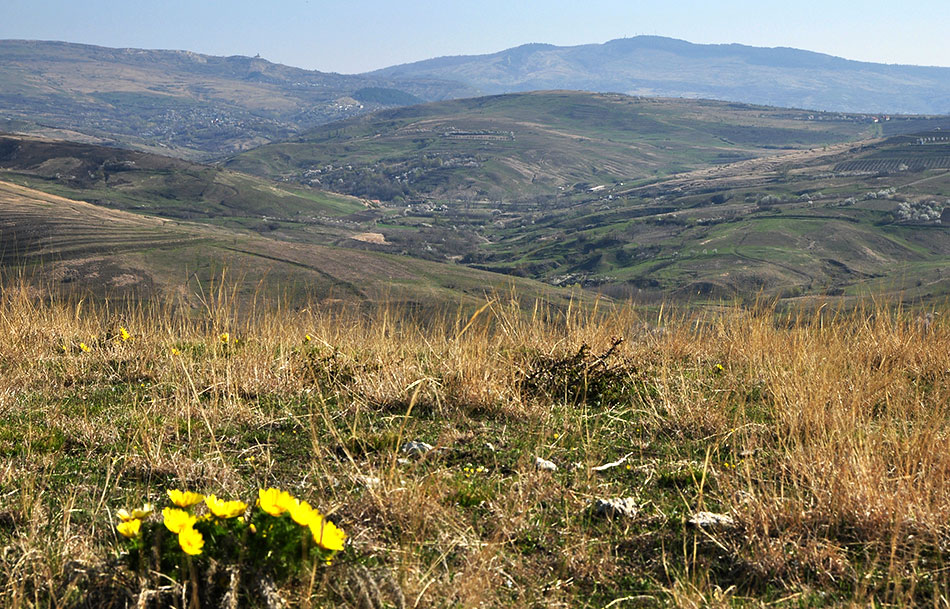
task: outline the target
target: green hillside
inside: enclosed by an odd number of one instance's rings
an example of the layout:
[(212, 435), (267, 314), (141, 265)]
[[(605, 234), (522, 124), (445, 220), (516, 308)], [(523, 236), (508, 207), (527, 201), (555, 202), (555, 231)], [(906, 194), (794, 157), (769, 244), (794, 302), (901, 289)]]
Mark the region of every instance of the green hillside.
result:
[(113, 148), (21, 136), (0, 136), (0, 175), (4, 179), (66, 197), (79, 199), (111, 208), (153, 214), (167, 218), (197, 220), (267, 232), (288, 219), (315, 223), (319, 218), (329, 219), (364, 210), (367, 203), (352, 197), (327, 192), (301, 185), (283, 185), (259, 178), (168, 157)]
[(316, 185), (372, 199), (512, 200), (640, 179), (654, 179), (689, 170), (772, 154), (780, 150), (810, 148), (871, 136), (881, 132), (870, 116), (826, 114), (706, 101), (661, 99), (568, 92), (538, 92), (444, 102), (386, 111), (317, 128), (302, 137), (254, 149), (230, 159), (226, 166), (242, 171)]
[[(939, 299), (950, 295), (950, 222), (940, 220), (942, 211), (950, 206), (950, 142), (915, 143), (920, 137), (897, 137), (875, 143), (847, 145), (702, 170), (640, 187), (606, 189), (588, 200), (560, 208), (524, 207), (518, 215), (510, 214), (480, 232), (487, 244), (465, 257), (468, 264), (538, 278), (557, 284), (580, 283), (618, 296), (663, 297), (672, 293), (694, 300), (760, 293), (790, 297), (812, 294), (855, 296), (898, 294), (912, 298)], [(894, 170), (883, 170), (882, 159)]]
[(201, 304), (198, 295), (225, 275), (241, 307), (264, 295), (289, 303), (312, 301), (409, 303), (425, 306), (475, 301), (495, 289), (515, 289), (517, 293), (559, 301), (571, 295), (543, 284), (465, 268), (388, 254), (264, 238), (246, 232), (114, 210), (0, 181), (0, 269), (7, 279), (20, 276), (45, 294), (71, 293), (114, 298), (183, 298), (194, 307)]
[[(384, 285), (400, 283), (401, 268), (413, 269), (405, 287), (418, 302), (476, 290), (482, 283), (517, 279), (535, 294), (540, 282), (557, 287), (581, 287), (623, 299), (704, 301), (763, 295), (794, 299), (815, 295), (900, 297), (934, 301), (950, 295), (950, 223), (943, 215), (950, 199), (950, 145), (938, 117), (897, 117), (875, 123), (870, 117), (804, 114), (795, 111), (682, 100), (647, 100), (611, 95), (551, 92), (440, 103), (392, 111), (329, 126), (301, 140), (262, 147), (218, 167), (104, 147), (9, 136), (0, 138), (0, 176), (10, 182), (98, 206), (220, 230), (227, 247), (207, 250), (229, 267), (257, 269), (276, 264), (269, 276), (282, 282), (312, 282), (325, 291), (343, 286), (352, 299), (374, 299)], [(166, 261), (199, 260), (209, 277), (213, 266), (203, 254), (172, 252)]]

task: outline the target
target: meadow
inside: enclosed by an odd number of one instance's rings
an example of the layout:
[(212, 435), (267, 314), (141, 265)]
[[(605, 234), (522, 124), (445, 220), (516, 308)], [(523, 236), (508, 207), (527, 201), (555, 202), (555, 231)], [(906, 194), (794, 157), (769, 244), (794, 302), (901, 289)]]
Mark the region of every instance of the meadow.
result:
[[(768, 303), (690, 309), (609, 304), (555, 307), (499, 293), (479, 306), (422, 313), (397, 306), (282, 309), (265, 301), (241, 307), (224, 285), (204, 291), (199, 310), (171, 304), (42, 299), (14, 282), (0, 296), (0, 605), (7, 607), (299, 606), (304, 607), (564, 607), (925, 605), (945, 608), (950, 598), (950, 452), (950, 332), (943, 308), (925, 313), (880, 305), (779, 310)], [(346, 534), (346, 546), (329, 565), (313, 560), (273, 581), (256, 577), (261, 565), (244, 558), (232, 569), (231, 597), (212, 594), (211, 544), (191, 562), (193, 572), (146, 572), (130, 563), (118, 513), (151, 502), (160, 512), (170, 490), (187, 490), (254, 503), (261, 489), (281, 488), (313, 505)], [(160, 528), (157, 512), (144, 521)]]

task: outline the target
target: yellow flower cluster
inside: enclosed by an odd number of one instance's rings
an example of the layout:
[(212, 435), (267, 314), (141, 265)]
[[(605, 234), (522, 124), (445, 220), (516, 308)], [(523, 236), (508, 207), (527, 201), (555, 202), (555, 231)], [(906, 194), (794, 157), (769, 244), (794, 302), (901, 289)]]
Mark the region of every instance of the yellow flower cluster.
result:
[(466, 477), (471, 477), (474, 473), (475, 475), (485, 473), (488, 471), (485, 467), (480, 465), (475, 467), (470, 464), (468, 464), (463, 468), (463, 472)]
[(291, 519), (299, 525), (310, 529), (314, 542), (322, 548), (332, 551), (341, 551), (344, 546), (346, 536), (341, 530), (308, 503), (295, 498), (285, 491), (281, 491), (275, 488), (259, 489), (258, 505), (261, 509), (272, 516), (278, 517), (286, 512), (290, 515)]
[(131, 340), (131, 336), (127, 329), (123, 327), (119, 327), (119, 338), (122, 342), (126, 342)]
[(151, 503), (147, 503), (141, 508), (137, 508), (130, 511), (125, 509), (118, 509), (117, 514), (121, 522), (115, 527), (119, 533), (127, 538), (133, 538), (138, 536), (142, 525), (142, 520), (154, 511), (154, 507)]
[(728, 470), (729, 469), (735, 469), (744, 463), (744, 459), (741, 459), (737, 462), (733, 462), (731, 463), (727, 461), (723, 463), (723, 468)]
[[(194, 492), (171, 489), (166, 493), (175, 507), (168, 506), (162, 510), (162, 521), (166, 529), (177, 536), (181, 550), (190, 555), (200, 555), (205, 543), (202, 533), (195, 528), (195, 524), (216, 518), (224, 520), (240, 517), (243, 523), (248, 504), (241, 501), (228, 501), (220, 499), (213, 494), (207, 496)], [(307, 502), (299, 500), (285, 491), (270, 488), (260, 489), (257, 505), (262, 511), (274, 517), (281, 517), (286, 513), (296, 524), (307, 528), (318, 546), (332, 552), (341, 551), (344, 547), (346, 536), (341, 530)], [(147, 502), (142, 508), (130, 510), (121, 509), (116, 513), (121, 521), (116, 527), (117, 531), (126, 538), (134, 538), (140, 535), (143, 520), (154, 511), (155, 507)], [(209, 512), (200, 518), (191, 513), (191, 508), (203, 501)], [(249, 527), (252, 533), (256, 533), (256, 527), (251, 523)]]

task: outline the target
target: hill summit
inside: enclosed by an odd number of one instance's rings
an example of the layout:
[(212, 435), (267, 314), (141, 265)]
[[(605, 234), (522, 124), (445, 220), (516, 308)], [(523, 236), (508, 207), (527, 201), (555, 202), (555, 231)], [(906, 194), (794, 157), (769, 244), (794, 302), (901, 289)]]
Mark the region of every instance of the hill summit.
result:
[(524, 45), (491, 54), (437, 58), (378, 70), (369, 75), (388, 78), (434, 78), (458, 81), (488, 94), (548, 89), (567, 89), (655, 96), (715, 99), (776, 106), (847, 112), (922, 114), (950, 114), (950, 68), (891, 65), (853, 61), (819, 53), (788, 48), (764, 48), (733, 44), (695, 44), (680, 40), (654, 36), (637, 36), (602, 43), (563, 47), (539, 44)]

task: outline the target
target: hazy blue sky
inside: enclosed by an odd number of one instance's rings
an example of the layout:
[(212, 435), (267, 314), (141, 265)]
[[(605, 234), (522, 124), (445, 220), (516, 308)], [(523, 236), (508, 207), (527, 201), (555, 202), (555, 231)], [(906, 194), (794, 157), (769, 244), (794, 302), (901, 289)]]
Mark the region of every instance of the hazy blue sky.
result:
[(437, 56), (493, 52), (532, 41), (563, 45), (594, 43), (641, 34), (656, 34), (702, 43), (740, 43), (758, 46), (791, 46), (865, 61), (950, 66), (950, 22), (947, 0), (878, 1), (792, 0), (781, 2), (742, 0), (663, 1), (647, 0), (447, 0), (404, 2), (385, 0), (227, 0), (127, 0), (121, 3), (98, 0), (2, 0), (0, 38), (60, 40), (118, 47), (181, 49), (216, 55), (260, 55), (269, 60), (305, 68), (351, 73)]

